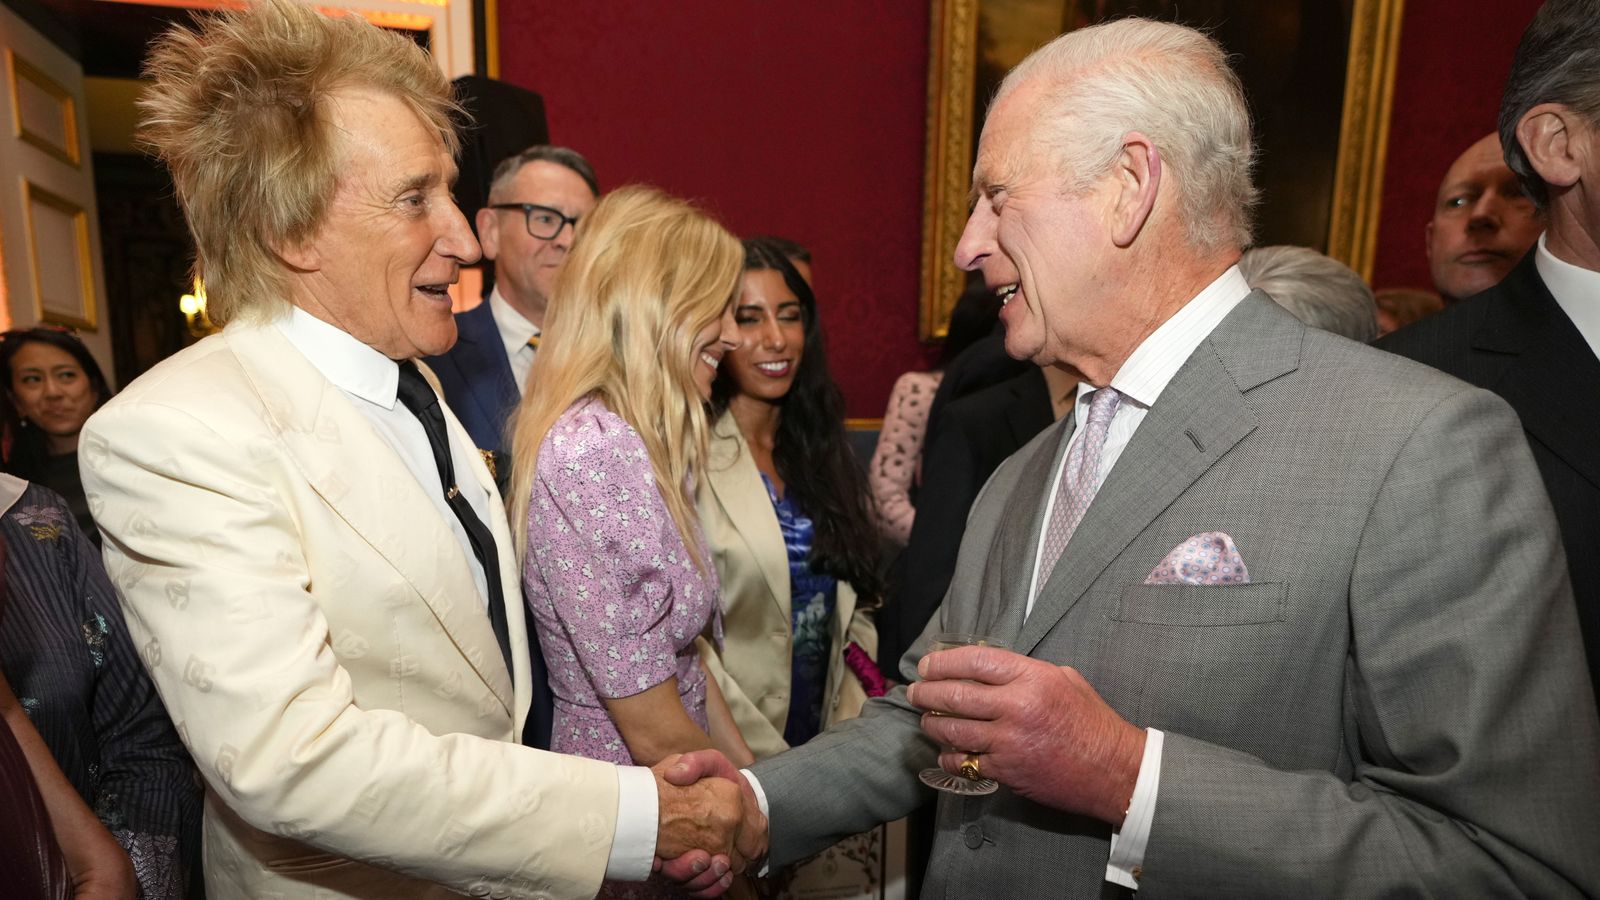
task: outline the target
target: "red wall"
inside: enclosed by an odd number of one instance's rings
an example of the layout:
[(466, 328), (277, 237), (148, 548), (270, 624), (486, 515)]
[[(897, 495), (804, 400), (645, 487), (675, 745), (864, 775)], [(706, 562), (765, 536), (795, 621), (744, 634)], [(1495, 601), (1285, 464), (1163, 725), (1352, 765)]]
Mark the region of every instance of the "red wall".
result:
[(856, 0), (816, 0), (806, 3), (574, 3), (567, 0), (499, 2), (500, 78), (543, 94), (552, 140), (582, 151), (595, 165), (605, 188), (640, 180), (701, 201), (738, 234), (773, 233), (801, 241), (813, 250), (817, 291), (835, 374), (843, 386), (850, 416), (880, 417), (894, 378), (902, 371), (924, 367), (930, 356), (916, 338), (929, 4), (920, 0), (865, 4)]
[[(763, 232), (789, 236), (810, 246), (816, 257), (817, 288), (834, 367), (853, 417), (879, 417), (894, 379), (901, 371), (924, 367), (933, 355), (916, 339), (928, 19), (927, 0), (815, 0), (809, 3), (573, 3), (568, 0), (519, 0), (498, 4), (501, 77), (544, 94), (553, 140), (576, 147), (594, 162), (606, 187), (641, 180), (702, 201), (739, 234)], [(1539, 5), (1538, 0), (1406, 0), (1374, 273), (1375, 287), (1430, 285), (1422, 241), (1438, 183), (1455, 156), (1494, 126), (1501, 90), (1519, 36)]]
[(1424, 250), (1424, 233), (1441, 179), (1456, 157), (1481, 136), (1495, 130), (1502, 91), (1518, 41), (1540, 4), (1539, 0), (1406, 0), (1402, 27), (1373, 279), (1374, 287), (1432, 287)]

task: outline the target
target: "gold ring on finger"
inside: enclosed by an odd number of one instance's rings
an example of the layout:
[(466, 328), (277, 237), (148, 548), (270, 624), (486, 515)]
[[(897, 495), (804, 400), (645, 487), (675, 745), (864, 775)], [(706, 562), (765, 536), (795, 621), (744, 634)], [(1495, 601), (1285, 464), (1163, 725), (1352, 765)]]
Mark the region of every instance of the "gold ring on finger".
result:
[(968, 753), (965, 757), (960, 766), (959, 771), (962, 776), (971, 780), (978, 780), (982, 778), (980, 770), (979, 754), (975, 753)]

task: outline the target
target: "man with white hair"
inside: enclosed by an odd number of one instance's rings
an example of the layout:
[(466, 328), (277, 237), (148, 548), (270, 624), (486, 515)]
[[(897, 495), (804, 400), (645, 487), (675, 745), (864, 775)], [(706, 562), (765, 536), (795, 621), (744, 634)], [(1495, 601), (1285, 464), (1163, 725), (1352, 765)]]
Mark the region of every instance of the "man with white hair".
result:
[[(1130, 887), (1159, 896), (1579, 896), (1600, 891), (1600, 741), (1554, 520), (1513, 414), (1498, 397), (1390, 355), (1307, 327), (1246, 284), (1235, 265), (1251, 231), (1250, 128), (1241, 89), (1217, 43), (1182, 26), (1127, 19), (1066, 34), (1021, 63), (997, 93), (981, 137), (970, 217), (956, 257), (1002, 295), (1008, 353), (1082, 373), (1075, 411), (1001, 465), (974, 506), (950, 591), (928, 632), (960, 632), (993, 645), (908, 653), (900, 673), (910, 684), (804, 746), (751, 768), (770, 813), (771, 861), (782, 864), (912, 809), (928, 798), (916, 773), (927, 765), (1000, 783), (989, 796), (941, 796), (925, 897), (1101, 897)], [(719, 768), (704, 753), (691, 760), (700, 772)]]
[(1373, 292), (1359, 274), (1341, 262), (1307, 247), (1277, 245), (1250, 248), (1239, 260), (1238, 268), (1251, 288), (1264, 293), (1304, 323), (1364, 343), (1372, 341), (1377, 335), (1377, 310)]

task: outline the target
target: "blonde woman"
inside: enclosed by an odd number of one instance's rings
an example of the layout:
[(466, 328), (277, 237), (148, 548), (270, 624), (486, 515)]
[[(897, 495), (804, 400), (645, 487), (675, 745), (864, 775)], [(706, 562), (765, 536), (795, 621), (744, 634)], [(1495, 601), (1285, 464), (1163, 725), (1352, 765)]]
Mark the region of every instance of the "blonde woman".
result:
[[(741, 765), (752, 759), (714, 682), (707, 678), (694, 646), (704, 631), (720, 642), (719, 584), (693, 506), (693, 480), (707, 446), (706, 401), (723, 354), (739, 345), (729, 306), (739, 286), (743, 255), (739, 242), (703, 212), (654, 189), (630, 186), (607, 195), (588, 218), (555, 288), (539, 353), (514, 425), (513, 516), (523, 560), (525, 594), (549, 668), (555, 703), (552, 750), (623, 764), (651, 765), (674, 753), (714, 747)], [(613, 883), (602, 896), (621, 896), (625, 886)]]

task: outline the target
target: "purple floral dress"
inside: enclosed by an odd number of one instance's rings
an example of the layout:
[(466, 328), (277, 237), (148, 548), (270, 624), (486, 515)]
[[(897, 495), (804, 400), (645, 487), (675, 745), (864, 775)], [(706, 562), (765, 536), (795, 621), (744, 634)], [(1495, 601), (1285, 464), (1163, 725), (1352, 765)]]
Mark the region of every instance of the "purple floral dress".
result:
[[(713, 567), (703, 574), (694, 565), (659, 493), (645, 447), (636, 430), (596, 399), (580, 400), (559, 417), (541, 445), (530, 502), (524, 585), (555, 695), (552, 750), (622, 764), (634, 763), (601, 699), (632, 696), (676, 676), (681, 701), (693, 720), (706, 730), (706, 685), (693, 640), (709, 626), (718, 645), (722, 639), (718, 581)], [(695, 536), (705, 561), (711, 558), (697, 526)]]

